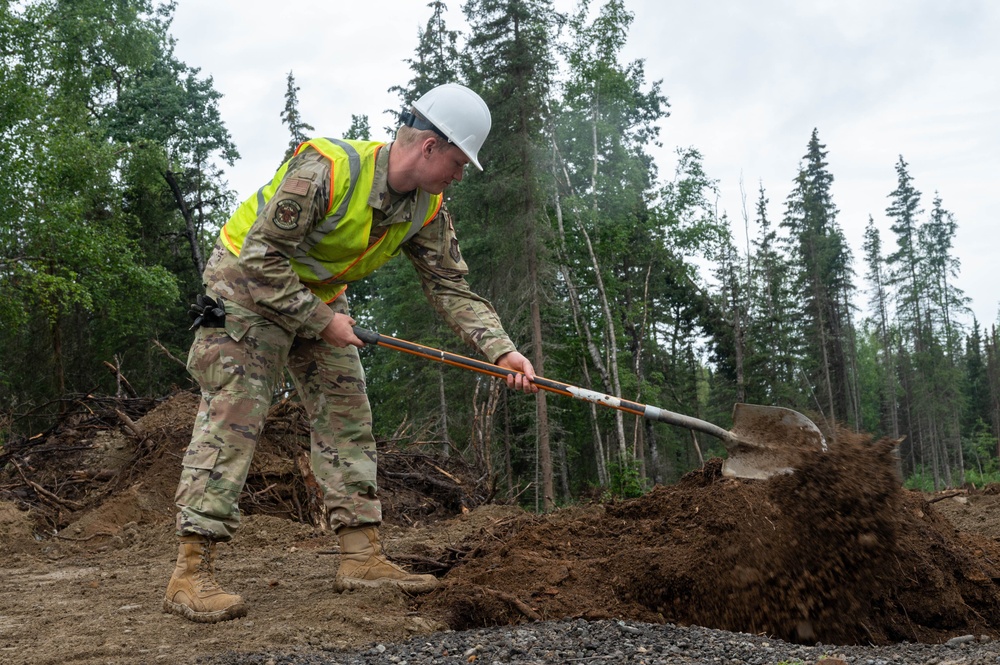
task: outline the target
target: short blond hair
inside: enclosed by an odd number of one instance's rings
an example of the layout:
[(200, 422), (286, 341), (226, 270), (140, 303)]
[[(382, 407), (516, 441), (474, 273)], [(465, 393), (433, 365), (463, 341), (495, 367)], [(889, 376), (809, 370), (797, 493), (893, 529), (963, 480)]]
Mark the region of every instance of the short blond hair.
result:
[[(397, 129), (395, 141), (401, 147), (406, 147), (421, 143), (428, 138), (436, 138), (444, 151), (458, 147), (446, 137), (432, 129), (417, 129), (408, 125), (402, 125)], [(417, 117), (423, 120), (423, 117), (417, 114)]]
[(439, 134), (430, 129), (422, 130), (406, 125), (401, 125), (396, 132), (396, 143), (403, 147), (419, 143), (421, 143), (428, 138), (435, 138), (444, 140)]

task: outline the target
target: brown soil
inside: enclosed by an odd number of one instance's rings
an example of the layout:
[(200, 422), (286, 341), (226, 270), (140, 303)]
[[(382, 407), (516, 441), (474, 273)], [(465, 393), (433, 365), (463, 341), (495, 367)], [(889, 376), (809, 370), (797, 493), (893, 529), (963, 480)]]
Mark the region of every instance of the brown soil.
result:
[(630, 619), (761, 633), (797, 642), (889, 644), (904, 641), (941, 642), (958, 635), (1000, 635), (1000, 495), (992, 490), (928, 496), (899, 489), (891, 444), (842, 433), (829, 453), (808, 458), (796, 474), (759, 482), (722, 478), (718, 459), (673, 486), (657, 488), (638, 500), (575, 506), (542, 517), (488, 502), (491, 491), (474, 486), (475, 475), (458, 459), (435, 459), (418, 451), (380, 451), (380, 478), (387, 523), (383, 530), (388, 554), (418, 570), (443, 576), (440, 591), (416, 599), (391, 590), (334, 594), (329, 588), (338, 560), (335, 538), (311, 525), (319, 518), (315, 500), (297, 465), (306, 443), (299, 411), (289, 404), (274, 407), (242, 500), (245, 523), (232, 543), (222, 547), (217, 574), (226, 587), (244, 594), (251, 607), (247, 618), (216, 625), (197, 625), (159, 611), (175, 552), (172, 497), (197, 404), (194, 395), (180, 393), (156, 406), (138, 401), (93, 405), (46, 433), (0, 450), (0, 663), (64, 663), (186, 662), (220, 652), (354, 647), (436, 631), (570, 617)]

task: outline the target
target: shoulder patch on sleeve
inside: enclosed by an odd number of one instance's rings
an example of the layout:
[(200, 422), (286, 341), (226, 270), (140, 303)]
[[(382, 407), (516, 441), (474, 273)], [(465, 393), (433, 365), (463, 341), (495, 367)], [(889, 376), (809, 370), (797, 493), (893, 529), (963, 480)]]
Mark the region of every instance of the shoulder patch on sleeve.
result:
[(276, 204), (272, 221), (274, 225), (283, 230), (288, 231), (295, 229), (297, 227), (301, 211), (301, 207), (298, 202), (291, 199), (283, 199)]
[(304, 196), (308, 194), (311, 183), (309, 180), (298, 178), (292, 178), (283, 183), (281, 188), (286, 193)]

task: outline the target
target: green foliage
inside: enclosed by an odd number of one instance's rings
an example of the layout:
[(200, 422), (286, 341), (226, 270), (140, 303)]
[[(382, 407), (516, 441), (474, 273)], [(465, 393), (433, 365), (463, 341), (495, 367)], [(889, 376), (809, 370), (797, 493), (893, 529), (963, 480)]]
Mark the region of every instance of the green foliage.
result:
[(929, 493), (936, 491), (935, 481), (933, 476), (933, 472), (927, 470), (919, 466), (904, 480), (904, 488), (911, 490), (915, 490)]
[(849, 304), (853, 291), (850, 249), (836, 220), (837, 210), (832, 198), (833, 176), (828, 167), (826, 146), (819, 141), (818, 132), (814, 128), (792, 192), (786, 200), (786, 212), (782, 224), (789, 232), (790, 255), (795, 277), (794, 288), (800, 299), (800, 310), (803, 322), (800, 330), (804, 343), (802, 366), (809, 383), (827, 417), (857, 425), (854, 360), (851, 347), (853, 334)]
[[(157, 338), (176, 350), (189, 340), (184, 312), (186, 296), (199, 288), (200, 258), (219, 226), (221, 213), (232, 203), (214, 159), (231, 164), (237, 155), (217, 111), (218, 96), (209, 80), (175, 59), (167, 27), (172, 6), (136, 0), (111, 3), (84, 0), (71, 3), (42, 0), (5, 7), (0, 14), (5, 41), (2, 54), (0, 140), (0, 289), (4, 294), (0, 332), (0, 411), (47, 402), (68, 392), (112, 389), (115, 384), (102, 363), (115, 360), (138, 390), (159, 392), (183, 377), (182, 371), (154, 349), (149, 340)], [(34, 428), (38, 423), (19, 420), (17, 427)]]
[(995, 476), (1000, 470), (1000, 458), (998, 458), (998, 443), (997, 436), (991, 431), (991, 427), (981, 418), (979, 418), (969, 438), (962, 441), (966, 452), (967, 465), (969, 469), (967, 473), (967, 480), (971, 480), (974, 475), (985, 476)]
[(648, 488), (640, 472), (640, 461), (633, 458), (627, 458), (623, 460), (615, 460), (609, 465), (610, 483), (607, 489), (608, 495), (603, 498), (617, 498), (622, 499), (639, 497), (647, 492)]
[(356, 115), (352, 114), (352, 121), (351, 125), (345, 134), (344, 138), (356, 140), (371, 140), (371, 132), (368, 117), (367, 115)]
[[(288, 147), (282, 159), (282, 163), (290, 159), (299, 145), (310, 138), (315, 128), (303, 120), (298, 107), (298, 93), (300, 89), (295, 83), (293, 72), (289, 71), (286, 82), (285, 106), (280, 115), (283, 124), (287, 126), (291, 136)], [(348, 138), (358, 138), (349, 136)]]

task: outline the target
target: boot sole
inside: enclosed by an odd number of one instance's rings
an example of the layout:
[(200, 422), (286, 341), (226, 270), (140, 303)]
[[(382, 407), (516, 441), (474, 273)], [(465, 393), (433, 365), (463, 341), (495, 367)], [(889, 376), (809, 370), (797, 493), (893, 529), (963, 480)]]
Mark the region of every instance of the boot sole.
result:
[(439, 587), (441, 583), (437, 580), (422, 582), (408, 582), (389, 579), (369, 580), (353, 578), (335, 578), (333, 585), (335, 591), (340, 592), (352, 590), (368, 589), (382, 587), (396, 587), (405, 592), (417, 594), (427, 593)]
[(213, 612), (198, 612), (186, 605), (173, 602), (165, 598), (163, 602), (163, 612), (177, 615), (197, 623), (215, 623), (247, 616), (247, 609), (245, 605), (241, 603), (224, 609)]

